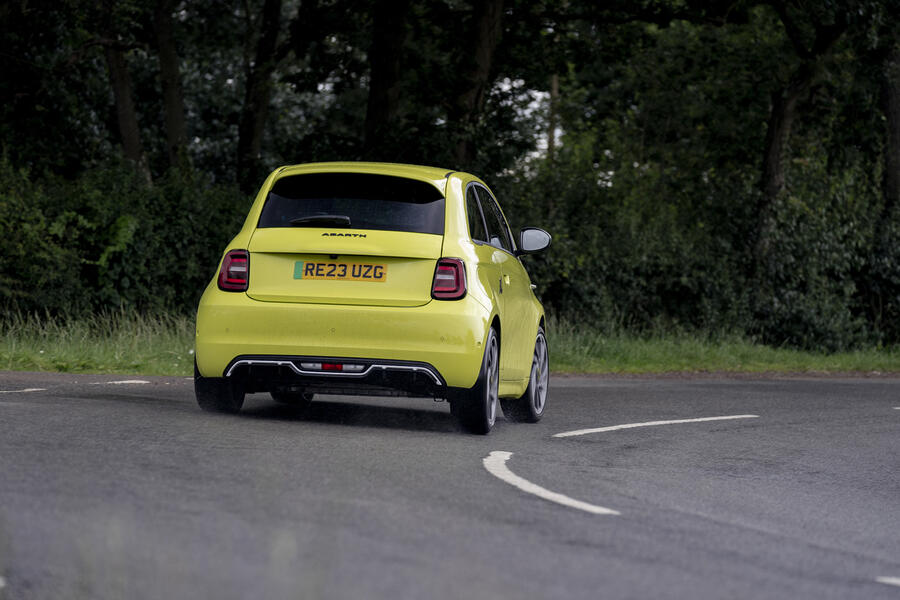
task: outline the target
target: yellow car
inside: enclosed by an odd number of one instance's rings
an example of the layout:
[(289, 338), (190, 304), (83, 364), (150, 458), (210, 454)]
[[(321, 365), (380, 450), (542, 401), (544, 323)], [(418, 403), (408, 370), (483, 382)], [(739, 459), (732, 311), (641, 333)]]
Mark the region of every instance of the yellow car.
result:
[(195, 390), (200, 408), (222, 412), (239, 412), (246, 393), (269, 392), (275, 401), (307, 405), (315, 393), (430, 397), (449, 400), (451, 411), (469, 431), (485, 434), (494, 426), (499, 404), (510, 420), (537, 422), (545, 411), (549, 374), (544, 312), (519, 257), (548, 248), (551, 237), (539, 228), (524, 228), (515, 242), (493, 194), (481, 180), (467, 173), (420, 166), (371, 163), (321, 163), (280, 167), (265, 180), (241, 230), (225, 249), (217, 277), (207, 286), (197, 312)]

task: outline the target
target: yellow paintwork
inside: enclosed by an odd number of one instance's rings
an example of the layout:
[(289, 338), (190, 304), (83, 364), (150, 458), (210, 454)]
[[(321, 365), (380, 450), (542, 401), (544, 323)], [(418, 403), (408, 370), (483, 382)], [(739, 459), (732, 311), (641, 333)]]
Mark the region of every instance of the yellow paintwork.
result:
[(417, 258), (435, 258), (440, 257), (443, 239), (441, 235), (388, 231), (365, 231), (367, 237), (363, 240), (357, 238), (325, 236), (324, 233), (339, 231), (334, 228), (314, 228), (310, 227), (298, 228), (262, 228), (253, 233), (249, 250), (253, 252), (314, 253), (324, 254), (351, 255), (358, 253), (361, 241), (372, 255)]
[[(220, 377), (229, 363), (238, 355), (300, 355), (422, 361), (436, 367), (449, 386), (469, 388), (476, 383), (488, 330), (496, 319), (500, 329), (500, 396), (521, 396), (527, 385), (537, 328), (543, 317), (543, 308), (531, 290), (528, 276), (518, 259), (510, 253), (469, 240), (464, 191), (473, 182), (485, 184), (470, 174), (426, 167), (379, 163), (318, 163), (278, 168), (266, 179), (249, 212), (243, 227), (224, 250), (250, 249), (250, 293), (222, 292), (213, 279), (207, 287), (197, 308), (196, 353), (199, 372), (205, 377)], [(371, 173), (398, 176), (429, 182), (445, 194), (445, 236), (384, 231), (352, 230), (366, 235), (366, 239), (322, 236), (335, 228), (255, 228), (270, 187), (281, 177), (316, 172)], [(345, 281), (305, 281), (301, 288), (290, 274), (294, 261), (334, 254), (349, 262), (356, 253), (388, 267), (388, 281), (381, 283)], [(468, 293), (462, 300), (448, 301), (430, 299), (431, 280), (438, 257), (456, 257), (466, 262)]]
[[(254, 258), (251, 270), (251, 286), (249, 295), (255, 299), (267, 301), (305, 302), (340, 304), (420, 306), (430, 301), (431, 281), (437, 259), (441, 256), (443, 237), (439, 235), (390, 231), (365, 231), (366, 238), (332, 237), (326, 233), (338, 231), (333, 228), (264, 228), (253, 233), (249, 249)], [(326, 261), (338, 261), (327, 256), (336, 256), (344, 262), (355, 262), (358, 255), (362, 262), (383, 264), (387, 269), (387, 279), (382, 286), (370, 282), (295, 280), (292, 275), (295, 261), (322, 260), (324, 255)], [(352, 230), (362, 235), (361, 230)]]
[[(297, 280), (292, 277), (295, 262), (321, 260), (321, 254), (266, 254), (255, 258), (251, 267), (251, 279), (265, 283), (251, 283), (248, 295), (255, 300), (274, 302), (297, 302), (410, 307), (424, 305), (431, 301), (431, 281), (435, 268), (436, 260), (374, 257), (361, 258), (362, 263), (383, 265), (387, 272), (385, 282), (320, 280), (308, 279)], [(347, 262), (355, 259), (346, 255), (340, 255)], [(324, 262), (331, 262), (326, 256)]]

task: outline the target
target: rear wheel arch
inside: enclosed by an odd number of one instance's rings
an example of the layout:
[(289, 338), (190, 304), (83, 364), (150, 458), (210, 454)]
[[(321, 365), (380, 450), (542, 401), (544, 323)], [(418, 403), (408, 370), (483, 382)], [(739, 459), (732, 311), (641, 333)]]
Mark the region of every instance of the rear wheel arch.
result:
[(499, 377), (499, 358), (500, 354), (499, 335), (493, 324), (500, 321), (492, 319), (492, 325), (488, 330), (484, 345), (484, 350), (478, 377), (472, 388), (456, 390), (451, 399), (451, 413), (457, 417), (464, 429), (477, 434), (488, 434), (493, 426), (500, 408), (498, 395)]

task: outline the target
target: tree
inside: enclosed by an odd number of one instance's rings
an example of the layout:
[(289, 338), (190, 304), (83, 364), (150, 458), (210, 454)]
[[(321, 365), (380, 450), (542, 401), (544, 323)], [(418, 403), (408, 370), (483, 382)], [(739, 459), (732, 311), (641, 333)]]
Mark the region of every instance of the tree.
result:
[(768, 253), (773, 224), (773, 212), (776, 200), (785, 188), (785, 162), (787, 146), (800, 101), (821, 74), (832, 48), (847, 28), (847, 15), (841, 11), (825, 11), (819, 15), (815, 8), (807, 9), (804, 4), (791, 2), (787, 0), (775, 0), (771, 3), (778, 15), (798, 61), (786, 82), (772, 94), (770, 115), (768, 119), (761, 171), (759, 204), (757, 208), (758, 222), (755, 234), (755, 262), (757, 266), (765, 260)]
[(504, 0), (484, 0), (475, 2), (468, 38), (464, 47), (472, 49), (464, 57), (464, 63), (461, 67), (462, 74), (448, 117), (453, 132), (457, 135), (454, 152), (454, 156), (458, 166), (463, 169), (472, 161), (474, 154), (474, 127), (479, 116), (484, 107), (485, 101), (492, 79), (495, 52), (502, 36)]
[(894, 208), (900, 205), (900, 41), (894, 41), (883, 68), (883, 90), (886, 134), (884, 148), (884, 206), (883, 213), (885, 218), (890, 218)]
[[(237, 179), (240, 186), (245, 192), (250, 193), (258, 186), (261, 173), (261, 166), (259, 158), (272, 90), (272, 78), (278, 62), (278, 38), (281, 21), (281, 0), (264, 0), (255, 47), (252, 56), (245, 59), (245, 95), (238, 128), (237, 161)], [(251, 14), (246, 14), (248, 23), (252, 22)], [(252, 27), (248, 27), (247, 36), (253, 33)]]
[(376, 0), (373, 4), (373, 25), (372, 44), (369, 52), (370, 82), (364, 132), (365, 136), (364, 147), (366, 153), (377, 155), (379, 142), (382, 136), (390, 132), (399, 112), (401, 85), (403, 80), (402, 65), (402, 51), (407, 38), (407, 30), (406, 21), (410, 0)]
[(118, 40), (105, 40), (104, 45), (110, 85), (113, 95), (119, 135), (124, 156), (134, 163), (135, 167), (143, 176), (149, 184), (152, 180), (141, 140), (140, 128), (133, 98), (133, 88), (127, 62), (125, 48)]
[(184, 102), (176, 40), (176, 35), (172, 13), (174, 9), (174, 0), (157, 0), (154, 9), (153, 19), (156, 38), (160, 72), (160, 82), (163, 100), (167, 146), (170, 167), (186, 168), (189, 164), (187, 152), (187, 135), (184, 111)]

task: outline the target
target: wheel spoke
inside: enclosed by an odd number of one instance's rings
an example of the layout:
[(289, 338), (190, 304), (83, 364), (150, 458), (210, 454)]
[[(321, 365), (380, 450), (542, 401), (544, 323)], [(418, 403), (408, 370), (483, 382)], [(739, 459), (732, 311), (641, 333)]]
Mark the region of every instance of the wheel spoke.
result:
[(533, 405), (536, 413), (540, 414), (546, 401), (547, 385), (549, 374), (546, 341), (543, 335), (539, 335), (536, 341), (532, 380), (534, 388)]
[(488, 376), (487, 388), (487, 408), (489, 425), (492, 427), (496, 419), (497, 406), (498, 402), (498, 377), (499, 373), (498, 360), (498, 353), (496, 340), (492, 339), (488, 353), (487, 378)]

